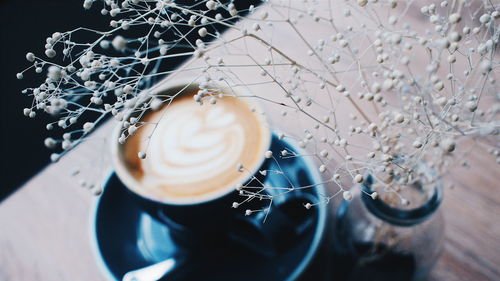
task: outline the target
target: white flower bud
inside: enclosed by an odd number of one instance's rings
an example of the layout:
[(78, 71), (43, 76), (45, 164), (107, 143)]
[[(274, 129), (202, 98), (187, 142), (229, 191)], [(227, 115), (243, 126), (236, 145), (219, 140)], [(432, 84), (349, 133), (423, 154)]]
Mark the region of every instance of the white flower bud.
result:
[(404, 122), (405, 119), (403, 114), (399, 113), (397, 113), (394, 118), (394, 120), (395, 122), (400, 124)]
[(123, 51), (126, 47), (127, 41), (121, 36), (116, 36), (112, 41), (112, 43), (111, 43), (114, 48), (119, 51)]
[(351, 192), (349, 191), (344, 191), (343, 194), (343, 199), (347, 201), (348, 201), (352, 200), (352, 196), (353, 197)]
[(366, 0), (357, 0), (358, 5), (361, 7), (363, 7), (367, 5), (368, 1)]
[(455, 147), (456, 145), (453, 139), (448, 138), (441, 141), (440, 144), (441, 148), (442, 148), (447, 152), (451, 152), (455, 150)]
[(324, 173), (326, 170), (326, 166), (324, 165), (320, 165), (319, 170), (320, 173)]
[(83, 128), (84, 132), (88, 132), (92, 130), (94, 127), (94, 123), (90, 122), (86, 122), (85, 124), (84, 122)]
[(479, 19), (479, 21), (483, 24), (487, 24), (489, 21), (490, 23), (491, 17), (489, 14), (483, 14)]
[(265, 155), (265, 158), (269, 159), (273, 157), (273, 155), (272, 151), (268, 150), (269, 151), (266, 151), (264, 155)]
[(357, 183), (362, 183), (364, 180), (363, 176), (361, 174), (357, 174), (356, 176), (355, 174), (354, 181)]
[(459, 42), (462, 38), (460, 34), (458, 32), (454, 31), (455, 32), (451, 32), (448, 37), (450, 41), (455, 42)]
[(488, 72), (492, 70), (491, 62), (488, 60), (483, 60), (480, 65), (480, 68), (483, 73), (484, 73)]
[(440, 91), (444, 89), (444, 83), (440, 81), (438, 82), (434, 85), (434, 89), (438, 91)]
[(327, 157), (328, 155), (328, 151), (324, 149), (324, 150), (321, 151), (320, 154), (321, 157)]
[(456, 13), (454, 13), (449, 16), (449, 21), (451, 24), (455, 24), (461, 21), (461, 17), (460, 14)]
[(102, 189), (98, 187), (92, 189), (92, 193), (94, 196), (98, 196), (102, 194)]
[(61, 155), (56, 153), (52, 153), (50, 156), (50, 158), (52, 162), (56, 162), (60, 159)]
[(391, 42), (393, 45), (397, 45), (401, 43), (402, 39), (402, 36), (399, 34), (393, 34), (391, 38)]
[(206, 7), (211, 10), (215, 10), (217, 7), (217, 3), (215, 2), (216, 1), (210, 0), (206, 2)]
[(126, 94), (128, 94), (132, 93), (133, 89), (133, 87), (129, 85), (125, 85), (123, 88), (123, 92)]
[(56, 144), (57, 144), (56, 140), (53, 140), (55, 139), (49, 137), (44, 140), (44, 144), (47, 148), (52, 149), (50, 148), (55, 148)]
[(136, 133), (137, 129), (138, 128), (134, 125), (130, 126), (129, 126), (127, 130), (129, 134), (130, 135), (134, 135)]
[(472, 112), (476, 111), (477, 107), (477, 103), (474, 101), (469, 101), (465, 103), (466, 108), (470, 111)]
[(65, 140), (61, 143), (63, 144), (61, 145), (63, 150), (66, 150), (70, 148), (72, 144), (71, 141), (67, 140)]
[(199, 29), (198, 32), (199, 36), (201, 37), (205, 37), (208, 33), (207, 29), (204, 27), (203, 27)]
[(55, 50), (51, 49), (47, 49), (45, 52), (46, 56), (50, 58), (52, 58), (56, 56), (56, 54)]
[(448, 99), (444, 96), (437, 98), (434, 100), (434, 103), (440, 106), (445, 106), (447, 103)]
[(109, 13), (111, 17), (113, 17), (117, 16), (120, 12), (120, 8), (115, 8), (111, 10), (110, 11)]
[(421, 141), (419, 140), (415, 140), (413, 143), (413, 147), (419, 149), (417, 148), (421, 148), (423, 145)]
[(375, 123), (370, 123), (369, 127), (368, 125), (368, 130), (372, 132), (376, 131), (378, 127)]
[(32, 53), (30, 52), (26, 54), (26, 58), (29, 62), (33, 62), (35, 59), (35, 55)]
[(244, 170), (244, 166), (240, 163), (238, 163), (237, 166), (237, 171), (239, 172), (243, 172)]
[(90, 9), (93, 3), (93, 0), (85, 0), (83, 4), (84, 9), (88, 9), (86, 10)]

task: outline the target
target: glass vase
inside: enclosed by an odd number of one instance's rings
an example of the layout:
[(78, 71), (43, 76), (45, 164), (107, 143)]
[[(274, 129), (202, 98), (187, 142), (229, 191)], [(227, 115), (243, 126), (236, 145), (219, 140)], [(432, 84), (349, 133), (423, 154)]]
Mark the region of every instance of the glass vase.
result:
[(443, 218), (439, 207), (442, 199), (442, 186), (439, 181), (423, 184), (419, 180), (397, 187), (398, 190), (379, 190), (387, 187), (377, 186), (374, 182), (376, 177), (369, 175), (350, 201), (344, 200), (337, 211), (334, 225), (335, 281), (361, 281), (365, 280), (376, 281), (412, 281), (425, 279), (442, 252), (444, 227)]

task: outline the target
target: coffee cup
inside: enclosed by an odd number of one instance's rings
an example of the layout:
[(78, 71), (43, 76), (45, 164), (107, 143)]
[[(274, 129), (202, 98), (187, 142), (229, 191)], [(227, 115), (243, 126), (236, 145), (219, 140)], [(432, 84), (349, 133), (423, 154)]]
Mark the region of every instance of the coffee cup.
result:
[[(227, 248), (271, 259), (288, 252), (302, 241), (303, 237), (314, 237), (313, 243), (300, 267), (293, 271), (290, 280), (294, 280), (301, 274), (316, 252), (323, 236), (326, 210), (322, 207), (309, 219), (303, 204), (319, 200), (313, 192), (292, 192), (280, 197), (280, 189), (258, 189), (263, 186), (286, 186), (291, 184), (288, 178), (263, 171), (281, 169), (279, 161), (269, 156), (268, 150), (279, 151), (285, 147), (294, 150), (273, 133), (259, 105), (253, 102), (251, 94), (225, 87), (219, 83), (201, 84), (188, 81), (162, 83), (139, 96), (134, 106), (123, 112), (121, 122), (112, 135), (112, 156), (116, 173), (133, 200), (148, 214), (168, 228), (168, 234), (179, 252), (171, 258), (180, 270), (171, 269), (163, 275), (169, 278), (180, 272), (190, 257), (208, 257)], [(287, 164), (296, 184), (318, 182), (318, 177), (309, 174), (303, 165)], [(240, 186), (255, 187), (253, 196), (243, 197), (250, 194), (241, 191)], [(265, 199), (266, 195), (276, 196), (271, 205)], [(262, 210), (248, 214), (247, 210)], [(246, 201), (240, 207), (236, 202)]]
[[(222, 233), (236, 233), (237, 238), (248, 244), (257, 239), (260, 244), (272, 244), (275, 239), (271, 236), (289, 227), (286, 218), (278, 219), (282, 215), (278, 209), (245, 216), (245, 209), (262, 209), (266, 207), (266, 201), (255, 198), (239, 208), (233, 208), (244, 199), (236, 190), (238, 186), (263, 184), (266, 176), (258, 172), (266, 167), (265, 152), (271, 148), (272, 132), (260, 106), (252, 101), (249, 94), (235, 91), (220, 84), (214, 83), (201, 85), (193, 82), (182, 81), (175, 83), (164, 83), (144, 93), (134, 106), (123, 113), (120, 126), (113, 132), (112, 151), (114, 165), (117, 175), (143, 209), (155, 218), (175, 230), (182, 232), (181, 237), (196, 236), (194, 240), (205, 239), (209, 237), (220, 237)], [(270, 213), (276, 218), (274, 223), (265, 225), (262, 221)], [(161, 103), (160, 107), (153, 103)]]

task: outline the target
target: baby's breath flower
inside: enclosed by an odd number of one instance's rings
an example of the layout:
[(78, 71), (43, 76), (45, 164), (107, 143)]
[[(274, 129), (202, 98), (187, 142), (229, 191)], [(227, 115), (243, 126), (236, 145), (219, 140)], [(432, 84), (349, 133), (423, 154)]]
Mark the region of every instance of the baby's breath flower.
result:
[[(78, 144), (89, 138), (96, 125), (108, 115), (120, 121), (122, 132), (116, 141), (123, 144), (143, 126), (155, 126), (142, 123), (140, 117), (130, 117), (130, 111), (140, 115), (150, 110), (158, 110), (175, 99), (152, 95), (145, 90), (158, 78), (173, 73), (160, 67), (180, 58), (192, 56), (201, 66), (183, 66), (176, 71), (194, 71), (199, 88), (192, 101), (204, 106), (218, 106), (225, 95), (231, 96), (242, 87), (250, 89), (247, 96), (268, 103), (270, 110), (279, 110), (278, 125), (291, 126), (279, 139), (295, 140), (302, 153), (286, 149), (265, 151), (263, 157), (277, 161), (304, 157), (314, 159), (326, 183), (346, 200), (352, 200), (353, 192), (343, 181), (360, 185), (371, 175), (383, 187), (368, 195), (373, 199), (384, 198), (384, 191), (400, 193), (401, 185), (427, 180), (415, 171), (418, 163), (423, 162), (437, 170), (437, 179), (468, 153), (461, 146), (462, 140), (469, 140), (491, 148), (491, 156), (500, 163), (497, 142), (500, 110), (497, 80), (499, 65), (497, 57), (499, 11), (486, 0), (480, 13), (459, 1), (419, 6), (419, 1), (377, 1), (357, 0), (355, 4), (340, 2), (330, 12), (328, 7), (317, 9), (321, 2), (315, 3), (292, 1), (277, 5), (273, 1), (263, 4), (258, 13), (251, 7), (238, 10), (235, 4), (209, 0), (195, 6), (161, 0), (129, 0), (121, 2), (102, 0), (83, 0), (85, 10), (99, 5), (101, 14), (109, 20), (109, 26), (100, 30), (82, 29), (54, 33), (44, 41), (45, 50), (43, 54), (26, 53), (26, 60), (29, 66), (15, 75), (20, 80), (30, 72), (42, 75), (43, 83), (22, 91), (34, 99), (22, 112), (26, 117), (35, 118), (41, 113), (54, 115), (57, 120), (46, 125), (47, 130), (56, 133), (56, 126), (65, 132), (60, 136), (52, 136), (44, 140), (45, 147), (56, 150), (50, 157), (55, 162)], [(232, 204), (233, 209), (254, 198), (272, 201), (274, 194), (285, 194), (300, 187), (249, 187), (238, 183), (235, 190), (246, 199)], [(416, 9), (426, 20), (415, 30), (406, 19)], [(331, 30), (331, 24), (335, 22), (334, 34), (303, 34), (302, 25), (307, 23), (311, 30)], [(290, 177), (284, 170), (260, 170), (259, 175)], [(236, 31), (222, 38), (213, 25), (224, 26)], [(274, 38), (286, 27), (289, 46)], [(221, 95), (212, 84), (216, 80), (231, 90)], [(82, 32), (95, 34), (95, 41), (78, 41)], [(270, 94), (255, 85), (269, 85), (277, 95)], [(238, 69), (245, 69), (256, 77), (240, 76)], [(249, 12), (248, 20), (239, 25), (233, 23)], [(241, 174), (249, 171), (240, 163), (235, 169)], [(404, 2), (410, 6), (406, 10), (394, 9)], [(147, 151), (140, 151), (136, 157), (144, 160)], [(311, 202), (304, 205), (307, 210), (320, 202)], [(332, 17), (338, 10), (343, 22)], [(102, 190), (94, 186), (91, 191), (98, 195)], [(410, 202), (403, 197), (400, 204), (406, 205)], [(259, 211), (247, 209), (246, 216)], [(384, 8), (384, 18), (376, 12)], [(234, 56), (247, 59), (235, 62)], [(211, 45), (206, 41), (217, 38)], [(279, 192), (265, 192), (277, 188)], [(330, 198), (324, 194), (326, 203)]]

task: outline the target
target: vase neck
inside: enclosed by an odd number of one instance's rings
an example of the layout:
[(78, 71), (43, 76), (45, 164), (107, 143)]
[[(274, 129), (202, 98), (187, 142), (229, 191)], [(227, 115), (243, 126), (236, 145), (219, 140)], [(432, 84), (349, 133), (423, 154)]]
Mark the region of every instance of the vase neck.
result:
[[(442, 187), (440, 183), (434, 183), (432, 187), (433, 192), (432, 195), (416, 208), (408, 209), (404, 209), (391, 206), (385, 202), (380, 198), (372, 199), (369, 194), (372, 194), (374, 191), (372, 187), (374, 183), (374, 179), (370, 174), (361, 186), (362, 190), (361, 195), (362, 200), (368, 211), (378, 218), (389, 223), (399, 226), (411, 226), (422, 223), (430, 217), (440, 206), (442, 199)], [(424, 197), (423, 191), (420, 191)]]

